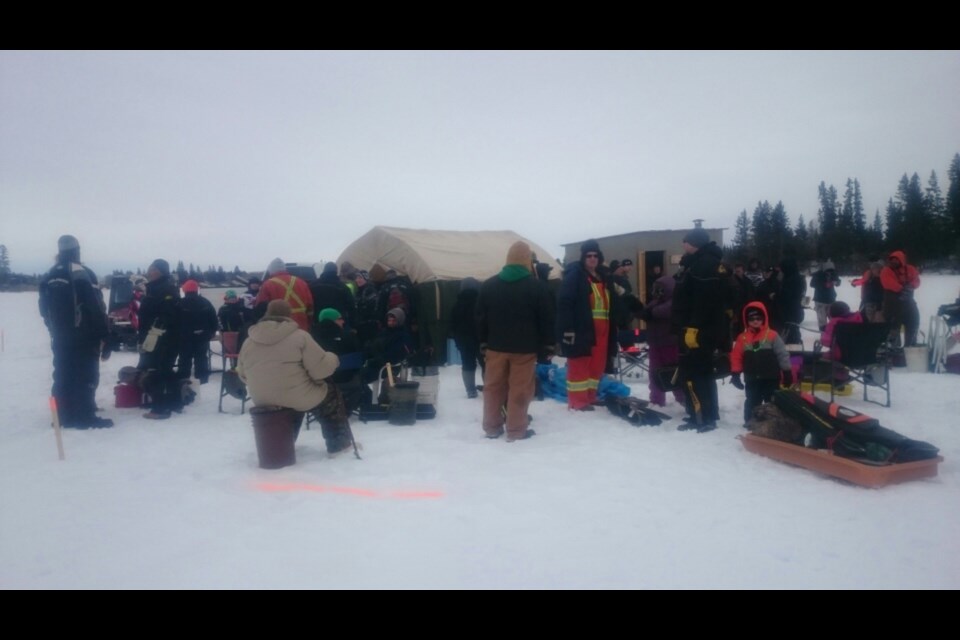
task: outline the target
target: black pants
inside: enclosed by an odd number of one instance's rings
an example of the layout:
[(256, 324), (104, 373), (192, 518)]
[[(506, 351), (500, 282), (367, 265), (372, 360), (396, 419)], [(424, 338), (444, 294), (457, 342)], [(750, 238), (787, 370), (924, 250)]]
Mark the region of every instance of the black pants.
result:
[(186, 338), (180, 347), (178, 366), (178, 376), (182, 379), (190, 378), (192, 370), (197, 379), (202, 383), (206, 383), (210, 376), (208, 355), (209, 351), (209, 340), (204, 340), (193, 338)]
[(168, 415), (173, 411), (181, 411), (183, 407), (180, 378), (174, 370), (177, 354), (173, 349), (168, 349), (158, 346), (156, 351), (146, 354), (142, 354), (140, 364), (138, 368), (146, 372), (143, 382), (144, 391), (150, 396), (149, 407), (154, 414)]
[(53, 352), (53, 379), (52, 394), (56, 400), (61, 425), (68, 426), (94, 418), (96, 409), (95, 395), (99, 382), (99, 361), (100, 347), (99, 342), (53, 338), (51, 345)]
[(719, 421), (718, 392), (714, 372), (713, 349), (704, 348), (692, 349), (686, 349), (682, 348), (679, 364), (681, 377), (684, 382), (683, 387), (686, 395), (685, 400), (687, 412), (700, 424)]
[(761, 404), (772, 402), (774, 392), (779, 388), (779, 381), (774, 379), (745, 380), (744, 422), (751, 420), (753, 409)]

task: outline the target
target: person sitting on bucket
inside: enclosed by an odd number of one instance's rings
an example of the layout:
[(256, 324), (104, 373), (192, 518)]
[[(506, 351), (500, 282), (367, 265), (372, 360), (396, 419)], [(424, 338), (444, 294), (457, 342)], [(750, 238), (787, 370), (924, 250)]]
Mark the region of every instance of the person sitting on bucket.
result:
[(255, 325), (250, 328), (248, 338), (241, 349), (237, 371), (249, 391), (255, 405), (285, 407), (300, 412), (311, 412), (320, 424), (328, 453), (335, 454), (353, 447), (353, 438), (343, 398), (336, 386), (327, 382), (339, 365), (339, 359), (335, 354), (324, 351), (308, 333), (300, 328), (293, 319), (290, 305), (284, 300), (273, 300), (268, 304), (265, 316)]

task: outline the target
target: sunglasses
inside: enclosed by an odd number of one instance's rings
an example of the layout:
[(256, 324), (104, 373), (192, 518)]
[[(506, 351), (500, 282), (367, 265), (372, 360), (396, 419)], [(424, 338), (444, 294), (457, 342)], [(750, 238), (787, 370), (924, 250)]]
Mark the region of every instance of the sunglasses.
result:
[(599, 254), (595, 253), (587, 253), (586, 255), (585, 253), (585, 258), (599, 258)]

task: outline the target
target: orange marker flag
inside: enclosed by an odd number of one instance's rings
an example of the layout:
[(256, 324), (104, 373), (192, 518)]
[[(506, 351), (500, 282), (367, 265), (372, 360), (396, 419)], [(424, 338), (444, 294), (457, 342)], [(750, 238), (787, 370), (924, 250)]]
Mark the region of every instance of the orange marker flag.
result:
[(65, 460), (65, 454), (62, 440), (61, 429), (56, 400), (52, 395), (49, 399), (49, 404), (52, 416), (56, 442), (58, 451), (58, 456), (60, 460)]

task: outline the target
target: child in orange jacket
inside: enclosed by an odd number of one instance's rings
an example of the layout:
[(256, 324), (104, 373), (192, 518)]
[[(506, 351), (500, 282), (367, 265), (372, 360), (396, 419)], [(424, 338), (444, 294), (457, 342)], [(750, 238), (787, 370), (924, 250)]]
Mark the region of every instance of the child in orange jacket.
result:
[(745, 390), (744, 421), (749, 421), (754, 408), (765, 402), (771, 402), (774, 392), (780, 385), (782, 377), (783, 385), (790, 386), (793, 382), (789, 353), (784, 342), (776, 332), (769, 327), (766, 309), (762, 302), (754, 301), (745, 306), (743, 313), (743, 322), (746, 329), (737, 337), (730, 356), (732, 377), (731, 382), (738, 389)]

